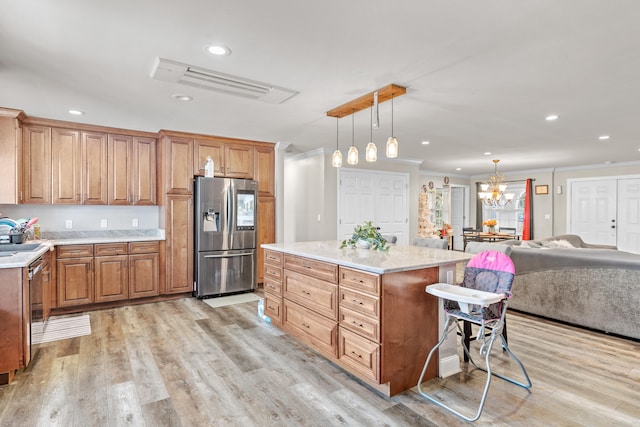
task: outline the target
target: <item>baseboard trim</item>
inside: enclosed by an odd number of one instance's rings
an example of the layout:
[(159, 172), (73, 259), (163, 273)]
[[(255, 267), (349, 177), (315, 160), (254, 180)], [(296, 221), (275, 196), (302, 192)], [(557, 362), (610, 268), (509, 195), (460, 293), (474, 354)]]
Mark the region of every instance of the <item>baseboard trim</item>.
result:
[(455, 374), (461, 372), (459, 356), (457, 354), (449, 356), (440, 359), (439, 368), (439, 377), (444, 378)]

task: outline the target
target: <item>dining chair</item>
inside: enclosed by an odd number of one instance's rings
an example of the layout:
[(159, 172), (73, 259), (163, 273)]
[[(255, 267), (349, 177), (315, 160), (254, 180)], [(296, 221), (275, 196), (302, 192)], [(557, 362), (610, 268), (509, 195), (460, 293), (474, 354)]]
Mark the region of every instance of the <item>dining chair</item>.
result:
[(413, 245), (437, 249), (448, 249), (448, 239), (442, 239), (430, 238), (418, 237), (413, 240)]
[(499, 229), (500, 233), (510, 234), (515, 236), (516, 234), (516, 228), (514, 227), (500, 227)]

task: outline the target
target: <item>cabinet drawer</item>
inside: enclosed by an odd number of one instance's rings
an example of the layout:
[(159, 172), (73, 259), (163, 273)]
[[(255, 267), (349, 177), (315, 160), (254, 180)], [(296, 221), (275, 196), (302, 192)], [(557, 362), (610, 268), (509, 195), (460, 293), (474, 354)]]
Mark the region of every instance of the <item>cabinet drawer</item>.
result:
[(290, 270), (300, 272), (312, 277), (313, 277), (333, 283), (337, 283), (338, 275), (338, 267), (337, 265), (302, 257), (285, 254), (284, 261), (284, 268)]
[(285, 274), (283, 286), (284, 293), (284, 297), (294, 301), (310, 309), (335, 321), (338, 315), (337, 304), (337, 285), (303, 275), (298, 273), (285, 270)]
[(265, 277), (264, 282), (264, 291), (265, 293), (269, 293), (273, 295), (281, 297), (282, 295), (282, 284), (280, 281), (276, 281), (271, 279), (267, 277)]
[(377, 342), (378, 344), (380, 341), (380, 335), (379, 320), (361, 314), (346, 308), (340, 307), (339, 314), (339, 318), (340, 326), (350, 330), (364, 337)]
[(90, 257), (94, 255), (94, 248), (92, 244), (86, 245), (69, 245), (57, 246), (57, 259), (84, 257)]
[(364, 315), (369, 316), (375, 319), (379, 319), (380, 307), (380, 302), (379, 298), (360, 292), (355, 291), (341, 286), (339, 293), (339, 303), (341, 308), (344, 307), (360, 313)]
[(272, 279), (272, 280), (281, 282), (283, 277), (283, 271), (281, 267), (279, 267), (273, 266), (269, 264), (265, 264), (264, 267), (264, 273), (265, 279), (268, 278)]
[(264, 257), (264, 262), (271, 265), (278, 266), (282, 267), (283, 255), (281, 252), (277, 252), (269, 250), (265, 250)]
[(369, 273), (344, 267), (340, 267), (340, 285), (349, 287), (353, 289), (371, 294), (375, 296), (380, 296), (380, 276), (372, 273)]
[(154, 253), (159, 252), (160, 241), (149, 241), (147, 242), (133, 242), (129, 243), (129, 254), (135, 254)]
[(373, 380), (379, 383), (380, 373), (380, 347), (377, 343), (373, 342), (345, 329), (344, 327), (340, 327), (339, 332), (339, 360), (355, 372), (365, 377)]
[(126, 255), (128, 252), (128, 243), (108, 243), (106, 244), (96, 244), (94, 251), (95, 256), (103, 256), (122, 255)]
[(337, 323), (315, 313), (291, 301), (283, 300), (284, 309), (283, 314), (283, 328), (296, 337), (307, 343), (324, 354), (328, 354), (334, 357), (338, 356), (337, 335)]
[(272, 296), (271, 294), (265, 293), (264, 296), (264, 314), (271, 318), (272, 323), (277, 325), (281, 325), (282, 321), (282, 300), (280, 297)]

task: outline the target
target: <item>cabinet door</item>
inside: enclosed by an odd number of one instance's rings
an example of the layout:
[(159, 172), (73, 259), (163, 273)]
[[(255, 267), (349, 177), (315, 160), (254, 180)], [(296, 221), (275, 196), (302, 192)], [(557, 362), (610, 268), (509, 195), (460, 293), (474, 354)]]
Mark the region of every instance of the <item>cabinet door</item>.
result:
[(52, 128), (52, 135), (51, 153), (52, 163), (52, 202), (55, 204), (79, 204), (81, 200), (80, 169), (80, 132), (72, 130)]
[(95, 302), (101, 302), (122, 300), (128, 298), (129, 291), (128, 280), (128, 255), (117, 255), (115, 256), (95, 257)]
[(273, 147), (257, 147), (255, 150), (255, 167), (254, 178), (257, 182), (258, 192), (258, 196), (274, 196), (274, 160), (275, 156)]
[(164, 185), (165, 194), (192, 194), (193, 166), (193, 140), (189, 139), (172, 137), (165, 137), (163, 146), (164, 156), (163, 175), (165, 176)]
[(254, 167), (254, 149), (252, 146), (248, 146), (237, 144), (225, 144), (225, 176), (235, 178), (253, 179)]
[(81, 151), (82, 203), (89, 205), (106, 205), (108, 202), (108, 190), (107, 182), (108, 178), (107, 141), (107, 135), (103, 133), (93, 132), (82, 132), (81, 139)]
[(23, 189), (22, 180), (22, 169), (23, 165), (22, 158), (22, 129), (19, 123), (19, 119), (20, 113), (16, 110), (7, 110), (0, 108), (0, 158), (4, 161), (0, 170), (0, 181), (2, 184), (2, 190), (0, 193), (0, 204), (15, 204), (22, 203), (22, 194)]
[(154, 296), (159, 294), (159, 253), (151, 253), (147, 254), (129, 255), (129, 299), (144, 297)]
[(58, 300), (58, 307), (65, 307), (92, 303), (94, 302), (93, 257), (84, 257), (80, 258), (76, 258), (58, 259), (56, 264)]
[(204, 165), (207, 157), (211, 156), (214, 162), (214, 176), (224, 176), (225, 169), (224, 154), (224, 143), (219, 141), (201, 140), (196, 139), (194, 142), (194, 159), (193, 166), (194, 174), (204, 176)]
[(131, 204), (132, 186), (131, 176), (132, 162), (130, 151), (133, 140), (132, 136), (120, 135), (108, 135), (108, 205), (127, 205)]
[(23, 203), (28, 204), (51, 204), (52, 197), (51, 152), (52, 145), (51, 136), (51, 128), (36, 126), (25, 126), (23, 130), (23, 176), (24, 194)]
[(262, 284), (264, 277), (264, 264), (262, 261), (264, 258), (264, 250), (260, 244), (275, 243), (275, 199), (272, 197), (258, 197), (257, 212), (257, 260), (259, 260), (257, 264), (257, 282)]
[(152, 138), (142, 138), (134, 137), (132, 143), (131, 147), (133, 162), (131, 171), (132, 193), (132, 203), (135, 205), (156, 205), (156, 140)]
[(193, 204), (191, 196), (168, 196), (166, 210), (166, 284), (165, 293), (178, 293), (193, 291)]

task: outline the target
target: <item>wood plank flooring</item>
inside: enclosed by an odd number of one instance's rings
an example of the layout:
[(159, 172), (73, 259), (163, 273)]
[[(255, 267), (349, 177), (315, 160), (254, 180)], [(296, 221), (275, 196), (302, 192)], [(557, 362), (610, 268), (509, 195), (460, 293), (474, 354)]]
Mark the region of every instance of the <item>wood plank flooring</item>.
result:
[[(467, 424), (457, 417), (426, 401), (412, 389), (390, 399), (383, 397), (292, 338), (257, 318), (256, 302), (246, 303), (214, 309), (192, 297), (176, 300), (90, 312), (92, 335), (43, 344), (31, 365), (16, 375), (15, 382), (0, 389), (0, 426), (30, 426), (49, 425), (72, 426), (374, 426), (455, 426)], [(508, 313), (510, 346), (526, 366), (534, 385), (531, 393), (494, 377), (482, 417), (474, 424), (478, 426), (571, 426), (640, 425), (640, 343), (574, 328), (513, 313)], [(465, 372), (446, 379), (436, 379), (424, 385), (442, 399), (469, 408), (479, 395), (484, 382), (483, 373), (464, 366)], [(498, 348), (494, 360), (496, 370), (512, 371), (513, 365)]]

